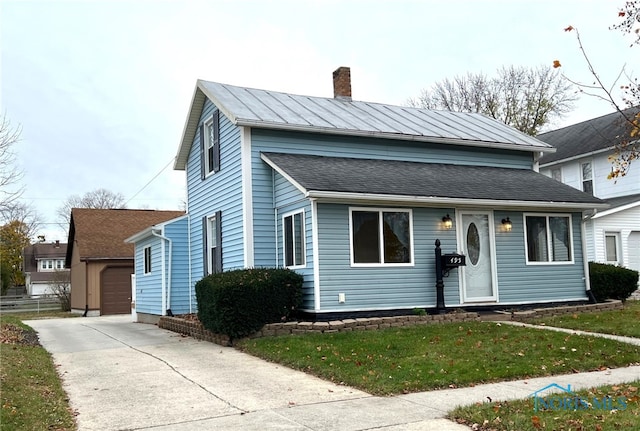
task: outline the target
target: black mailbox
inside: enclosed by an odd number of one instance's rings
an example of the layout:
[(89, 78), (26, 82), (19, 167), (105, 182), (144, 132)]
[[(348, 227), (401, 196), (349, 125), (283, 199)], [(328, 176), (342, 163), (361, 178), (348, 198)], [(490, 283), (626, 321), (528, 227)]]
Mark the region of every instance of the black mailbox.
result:
[(443, 254), (441, 258), (442, 258), (442, 266), (446, 269), (456, 268), (460, 266), (466, 266), (466, 256), (460, 254), (454, 253), (447, 254)]

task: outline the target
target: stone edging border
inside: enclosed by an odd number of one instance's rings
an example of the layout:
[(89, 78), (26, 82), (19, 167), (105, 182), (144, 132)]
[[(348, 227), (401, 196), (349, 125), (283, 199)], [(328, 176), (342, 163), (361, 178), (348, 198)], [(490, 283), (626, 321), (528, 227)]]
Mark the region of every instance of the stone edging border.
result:
[[(482, 315), (476, 312), (464, 312), (454, 311), (446, 314), (426, 315), (413, 315), (390, 317), (382, 317), (360, 318), (317, 322), (297, 321), (268, 324), (248, 338), (257, 338), (282, 335), (312, 333), (332, 333), (365, 330), (374, 330), (395, 327), (475, 321), (485, 320)], [(526, 311), (500, 312), (494, 312), (489, 320), (509, 320), (523, 322), (538, 318), (574, 313), (605, 311), (623, 309), (623, 301), (610, 300), (603, 303), (569, 306), (538, 308)], [(230, 344), (230, 340), (228, 336), (211, 332), (205, 329), (199, 321), (183, 319), (178, 316), (162, 316), (158, 322), (158, 327), (198, 339), (226, 346)]]

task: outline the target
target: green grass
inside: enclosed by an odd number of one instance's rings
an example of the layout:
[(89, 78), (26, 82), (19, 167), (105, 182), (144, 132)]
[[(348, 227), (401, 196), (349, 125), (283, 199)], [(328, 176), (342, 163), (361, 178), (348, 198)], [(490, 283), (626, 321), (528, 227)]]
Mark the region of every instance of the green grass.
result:
[(543, 324), (547, 326), (554, 326), (592, 332), (598, 332), (623, 336), (640, 338), (640, 301), (626, 301), (622, 310), (618, 310), (588, 313), (582, 313), (570, 314), (535, 320), (529, 323), (538, 324)]
[[(3, 342), (0, 346), (0, 381), (1, 391), (0, 422), (3, 430), (75, 430), (76, 426), (73, 413), (70, 408), (67, 396), (62, 387), (50, 354), (43, 348), (37, 345), (29, 345), (29, 341), (35, 341), (32, 328), (22, 323), (22, 319), (44, 318), (51, 317), (52, 313), (42, 313), (38, 314), (22, 314), (0, 315), (1, 337)], [(54, 317), (61, 317), (59, 313), (53, 313)]]
[(352, 386), (376, 395), (388, 395), (454, 387), (459, 387), (491, 382), (596, 370), (606, 367), (618, 367), (636, 363), (640, 357), (640, 347), (601, 338), (572, 335), (544, 330), (538, 330), (486, 322), (471, 322), (462, 324), (428, 325), (372, 331), (360, 331), (326, 334), (310, 334), (246, 340), (238, 344), (239, 348), (256, 356), (316, 375), (327, 380)]
[[(581, 403), (581, 408), (573, 410), (558, 408), (560, 404), (556, 402), (554, 409), (547, 410), (541, 409), (534, 411), (535, 404), (532, 398), (522, 400), (489, 402), (456, 408), (447, 416), (451, 420), (471, 426), (477, 424), (476, 430), (493, 430), (497, 431), (516, 430), (520, 431), (535, 430), (596, 430), (601, 431), (636, 430), (640, 429), (640, 399), (638, 389), (640, 385), (640, 380), (627, 384), (622, 384), (610, 386), (604, 386), (575, 392), (576, 396), (592, 404), (591, 408), (585, 408)], [(611, 406), (619, 408), (614, 412), (602, 408), (602, 402), (607, 396), (611, 397)], [(563, 398), (562, 395), (555, 394), (545, 396), (547, 403), (551, 403), (554, 397)], [(594, 398), (601, 404), (593, 403)]]

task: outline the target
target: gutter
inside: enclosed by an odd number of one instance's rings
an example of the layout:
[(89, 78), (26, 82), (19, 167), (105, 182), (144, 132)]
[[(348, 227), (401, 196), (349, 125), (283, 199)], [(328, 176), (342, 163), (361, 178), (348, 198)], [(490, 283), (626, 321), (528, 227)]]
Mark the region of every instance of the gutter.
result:
[[(156, 237), (168, 242), (169, 246), (168, 271), (168, 275), (165, 267), (165, 263), (164, 242), (163, 245), (162, 260), (161, 264), (162, 272), (162, 301), (163, 315), (173, 316), (171, 309), (171, 283), (172, 261), (172, 241), (171, 239), (160, 234), (158, 230), (152, 229), (151, 234)], [(165, 284), (165, 274), (167, 281)]]

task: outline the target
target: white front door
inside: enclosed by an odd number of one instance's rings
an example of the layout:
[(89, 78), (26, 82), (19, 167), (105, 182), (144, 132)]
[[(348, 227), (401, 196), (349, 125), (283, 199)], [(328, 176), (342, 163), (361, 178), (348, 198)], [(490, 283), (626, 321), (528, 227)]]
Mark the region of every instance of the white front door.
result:
[(490, 212), (473, 211), (465, 212), (458, 212), (459, 218), (458, 242), (462, 252), (466, 257), (466, 266), (461, 268), (462, 298), (463, 303), (474, 302), (496, 301), (495, 256), (495, 249), (493, 231), (493, 218)]

